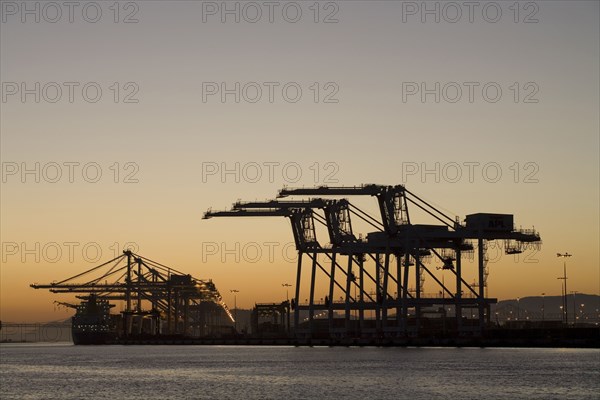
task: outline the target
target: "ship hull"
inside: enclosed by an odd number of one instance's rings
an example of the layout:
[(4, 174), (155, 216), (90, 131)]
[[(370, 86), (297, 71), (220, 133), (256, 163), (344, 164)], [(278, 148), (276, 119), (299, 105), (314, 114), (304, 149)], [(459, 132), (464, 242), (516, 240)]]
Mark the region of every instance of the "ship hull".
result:
[(71, 332), (74, 345), (89, 345), (115, 343), (116, 335), (116, 331), (115, 318), (110, 313), (111, 304), (105, 299), (93, 294), (89, 296), (76, 307), (76, 313), (72, 319), (72, 327)]
[(72, 337), (74, 345), (94, 345), (109, 344), (114, 342), (115, 338), (113, 334), (105, 332), (82, 332), (72, 331)]

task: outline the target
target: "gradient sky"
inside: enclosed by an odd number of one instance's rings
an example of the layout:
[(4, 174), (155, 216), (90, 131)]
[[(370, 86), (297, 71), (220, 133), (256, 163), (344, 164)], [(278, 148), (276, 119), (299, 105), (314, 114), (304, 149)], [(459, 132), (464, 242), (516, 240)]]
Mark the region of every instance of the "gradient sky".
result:
[[(99, 164), (103, 174), (98, 183), (87, 183), (77, 168), (71, 184), (65, 174), (58, 183), (7, 174), (1, 189), (2, 249), (0, 317), (3, 321), (40, 321), (64, 318), (70, 313), (53, 310), (52, 299), (70, 300), (28, 288), (30, 283), (59, 280), (96, 265), (80, 253), (84, 244), (97, 243), (102, 252), (101, 261), (108, 260), (128, 241), (136, 243), (140, 254), (202, 278), (212, 278), (230, 305), (234, 302), (229, 290), (238, 289), (237, 306), (250, 307), (256, 302), (279, 301), (286, 295), (282, 283), (295, 283), (295, 264), (284, 258), (280, 249), (294, 239), (285, 219), (200, 219), (207, 208), (225, 209), (234, 201), (272, 198), (282, 186), (324, 184), (333, 164), (338, 185), (405, 183), (411, 190), (461, 218), (475, 212), (513, 213), (517, 227), (538, 229), (544, 239), (541, 252), (529, 255), (528, 263), (505, 255), (490, 262), (489, 295), (501, 299), (561, 292), (562, 261), (555, 253), (570, 252), (568, 290), (600, 295), (599, 224), (599, 37), (599, 3), (595, 1), (537, 1), (537, 10), (520, 3), (519, 23), (514, 22), (513, 2), (498, 2), (503, 16), (494, 24), (482, 17), (483, 2), (476, 8), (472, 24), (465, 13), (458, 22), (435, 21), (431, 15), (423, 24), (419, 15), (403, 15), (408, 3), (385, 1), (320, 2), (319, 23), (314, 23), (313, 2), (296, 2), (304, 13), (297, 23), (288, 23), (281, 14), (286, 2), (278, 3), (272, 24), (265, 13), (257, 23), (235, 22), (233, 16), (203, 15), (203, 2), (148, 1), (121, 4), (118, 24), (108, 3), (99, 3), (103, 13), (98, 23), (85, 22), (78, 7), (70, 24), (66, 15), (55, 23), (21, 19), (21, 1), (15, 16), (3, 1), (0, 46), (0, 70), (4, 99), (1, 104), (1, 153), (4, 175), (11, 166), (72, 162)], [(266, 88), (257, 104), (212, 96), (203, 103), (203, 82), (227, 83), (278, 82), (273, 103), (268, 102)], [(438, 82), (479, 82), (472, 104), (465, 91), (457, 103), (412, 95), (403, 102), (403, 82), (425, 83), (431, 88)], [(57, 103), (6, 94), (11, 82), (33, 84), (80, 82), (72, 104), (65, 93)], [(280, 162), (270, 183), (265, 166), (257, 183), (216, 175), (202, 177), (208, 163), (229, 167)], [(454, 183), (431, 175), (402, 177), (409, 162), (411, 166), (463, 165), (463, 177)], [(237, 242), (241, 249), (258, 242), (264, 254), (256, 263), (206, 253), (208, 246), (234, 248)], [(466, 175), (469, 162), (498, 163), (503, 175), (495, 184), (477, 168), (472, 183)], [(80, 87), (94, 81), (104, 90), (97, 104), (84, 101)], [(285, 102), (280, 87), (293, 81), (304, 90), (298, 103)], [(482, 97), (481, 86), (491, 82), (503, 88), (501, 99), (493, 104)], [(281, 165), (299, 164), (303, 175), (297, 183), (282, 174)], [(54, 256), (40, 251), (50, 243), (61, 243), (63, 254), (54, 264), (46, 261)], [(137, 103), (123, 103), (127, 81), (138, 87)], [(127, 161), (137, 164), (136, 183), (123, 183)], [(328, 81), (337, 86), (336, 103), (322, 102)], [(23, 252), (23, 242), (30, 250), (39, 242), (41, 262)], [(376, 212), (373, 198), (355, 200), (363, 208)], [(265, 242), (278, 242), (273, 261), (268, 258)], [(64, 242), (77, 242), (73, 259), (69, 259)], [(535, 103), (525, 103), (522, 97), (536, 87)], [(511, 87), (517, 81), (522, 98), (515, 103)], [(320, 99), (315, 104), (310, 86), (318, 82)], [(110, 87), (116, 81), (121, 87), (117, 104)], [(322, 23), (324, 16), (335, 10), (336, 23)], [(467, 282), (475, 276), (475, 263), (467, 265)], [(119, 183), (114, 183), (114, 163), (119, 163)], [(138, 23), (121, 22), (132, 11)], [(537, 23), (522, 22), (534, 10)], [(19, 245), (16, 255), (6, 250), (12, 242)], [(324, 285), (317, 287), (317, 298), (325, 295)], [(357, 231), (367, 233), (368, 227), (356, 223)], [(525, 182), (535, 167), (534, 182)], [(515, 162), (520, 172), (515, 183)], [(426, 217), (413, 222), (431, 223)], [(320, 172), (315, 180), (315, 162)]]

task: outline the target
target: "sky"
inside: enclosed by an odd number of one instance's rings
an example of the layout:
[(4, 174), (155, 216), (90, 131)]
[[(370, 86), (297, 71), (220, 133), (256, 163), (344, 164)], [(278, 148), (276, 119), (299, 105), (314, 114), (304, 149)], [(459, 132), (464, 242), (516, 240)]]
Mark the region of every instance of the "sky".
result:
[[(543, 243), (540, 251), (529, 250), (517, 257), (502, 255), (501, 243), (489, 245), (489, 296), (501, 299), (538, 295), (561, 295), (563, 260), (555, 254), (568, 252), (568, 290), (600, 295), (599, 218), (599, 92), (599, 3), (595, 1), (473, 2), (472, 9), (460, 2), (345, 1), (247, 2), (158, 1), (116, 2), (1, 2), (0, 73), (2, 88), (0, 119), (2, 176), (0, 200), (2, 257), (0, 271), (0, 320), (15, 322), (65, 319), (70, 312), (54, 309), (53, 300), (73, 300), (28, 288), (30, 284), (64, 279), (114, 257), (126, 248), (200, 278), (212, 279), (230, 305), (235, 289), (237, 306), (249, 308), (256, 302), (281, 301), (287, 295), (282, 283), (294, 284), (296, 267), (289, 222), (282, 218), (201, 220), (206, 209), (227, 209), (234, 201), (272, 199), (283, 186), (401, 184), (461, 220), (468, 214), (486, 212), (514, 214), (517, 227), (539, 230)], [(376, 215), (376, 203), (372, 198), (356, 198), (352, 202)], [(466, 261), (467, 282), (476, 275), (475, 263)], [(324, 279), (317, 286), (317, 299), (327, 293)], [(370, 228), (355, 222), (355, 232), (368, 233)], [(413, 223), (434, 223), (425, 217)]]

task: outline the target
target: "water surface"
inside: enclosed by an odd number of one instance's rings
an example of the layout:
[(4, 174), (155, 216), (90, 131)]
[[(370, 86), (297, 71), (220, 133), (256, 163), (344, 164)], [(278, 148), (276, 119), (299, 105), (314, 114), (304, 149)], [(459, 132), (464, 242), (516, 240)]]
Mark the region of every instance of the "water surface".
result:
[(179, 346), (76, 346), (69, 344), (1, 344), (0, 349), (0, 399), (156, 399), (179, 398), (210, 399), (397, 399), (401, 398), (418, 399), (600, 399), (600, 349), (397, 348), (321, 347)]

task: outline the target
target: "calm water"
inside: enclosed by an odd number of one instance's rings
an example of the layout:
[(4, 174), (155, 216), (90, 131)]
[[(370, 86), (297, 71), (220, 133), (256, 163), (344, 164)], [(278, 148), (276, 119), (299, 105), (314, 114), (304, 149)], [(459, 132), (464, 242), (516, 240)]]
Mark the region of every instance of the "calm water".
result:
[(0, 348), (0, 395), (1, 399), (165, 399), (170, 398), (227, 399), (265, 398), (270, 399), (380, 399), (389, 398), (432, 399), (436, 398), (471, 399), (600, 399), (600, 350), (542, 349), (376, 348), (215, 347), (201, 346), (76, 346), (68, 344), (2, 344)]

